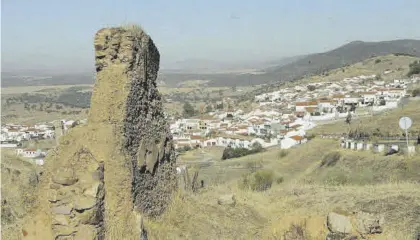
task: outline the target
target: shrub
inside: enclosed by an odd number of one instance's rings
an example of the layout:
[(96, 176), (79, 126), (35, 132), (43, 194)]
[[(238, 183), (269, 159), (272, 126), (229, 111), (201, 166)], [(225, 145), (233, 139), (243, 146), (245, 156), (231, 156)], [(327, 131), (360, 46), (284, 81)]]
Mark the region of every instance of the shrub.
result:
[(413, 90), (412, 93), (412, 97), (420, 96), (420, 88), (417, 88)]
[(306, 220), (302, 225), (298, 224), (292, 224), (287, 231), (284, 232), (283, 237), (284, 240), (303, 240), (308, 239), (308, 235), (306, 227)]
[(333, 166), (340, 160), (341, 156), (342, 155), (338, 152), (330, 152), (324, 156), (320, 165), (320, 167), (329, 167)]
[(272, 170), (266, 170), (262, 169), (260, 170), (259, 170), (254, 173), (244, 175), (241, 180), (240, 184), (240, 188), (245, 189), (250, 189), (253, 191), (264, 191), (269, 189), (272, 185), (274, 179), (274, 175)]
[(407, 75), (409, 77), (415, 74), (420, 74), (420, 61), (415, 61), (409, 65), (409, 71)]
[(279, 159), (280, 159), (288, 155), (288, 151), (283, 149), (279, 152)]
[(375, 64), (377, 64), (381, 62), (381, 59), (376, 59), (375, 62)]
[(263, 151), (262, 145), (257, 142), (253, 144), (251, 149), (243, 148), (235, 148), (229, 147), (225, 148), (223, 152), (222, 159), (223, 160), (245, 156), (251, 154), (257, 153)]
[(284, 178), (283, 177), (279, 177), (276, 179), (276, 183), (279, 184), (283, 183), (284, 182)]
[(189, 146), (184, 146), (183, 149), (183, 151), (187, 151), (191, 150), (191, 147)]

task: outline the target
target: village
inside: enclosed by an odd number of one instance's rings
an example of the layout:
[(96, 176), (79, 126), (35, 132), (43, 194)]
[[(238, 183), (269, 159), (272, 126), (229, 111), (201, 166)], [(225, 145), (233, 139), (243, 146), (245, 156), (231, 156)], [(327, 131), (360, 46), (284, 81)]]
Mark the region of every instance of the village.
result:
[[(309, 137), (306, 132), (320, 124), (343, 120), (350, 115), (356, 117), (395, 108), (399, 106), (404, 98), (408, 97), (407, 89), (410, 85), (420, 82), (420, 77), (416, 76), (410, 79), (393, 80), (392, 82), (386, 82), (378, 79), (376, 75), (346, 78), (341, 81), (331, 82), (321, 82), (306, 84), (302, 84), (255, 96), (254, 101), (257, 107), (248, 112), (235, 108), (234, 100), (227, 98), (221, 103), (227, 107), (191, 118), (176, 118), (168, 116), (175, 147), (178, 152), (186, 151), (197, 148), (218, 147), (242, 148), (250, 149), (257, 143), (263, 148), (277, 147), (283, 149), (288, 149), (307, 142)], [(87, 119), (78, 121), (72, 120), (57, 120), (47, 123), (42, 123), (31, 125), (7, 124), (1, 125), (1, 148), (13, 148), (17, 156), (30, 159), (38, 165), (42, 165), (49, 149), (36, 149), (25, 143), (35, 140), (53, 139), (58, 145), (58, 138), (77, 125), (86, 123)]]
[(1, 148), (6, 148), (13, 149), (17, 155), (38, 165), (44, 165), (44, 159), (47, 155), (47, 153), (50, 148), (35, 148), (33, 142), (35, 141), (58, 140), (59, 137), (63, 135), (71, 128), (86, 121), (86, 120), (79, 121), (69, 120), (60, 120), (47, 123), (40, 123), (32, 125), (10, 124), (5, 124), (1, 126), (0, 140), (1, 144)]
[[(390, 82), (383, 81), (375, 75), (366, 76), (362, 75), (356, 77), (346, 78), (341, 81), (331, 82), (320, 82), (308, 84), (300, 84), (293, 87), (287, 87), (276, 91), (255, 96), (254, 102), (259, 105), (247, 114), (240, 109), (235, 110), (229, 98), (224, 100), (227, 108), (191, 118), (172, 119), (170, 127), (175, 141), (175, 148), (186, 150), (194, 148), (204, 148), (213, 146), (239, 148), (250, 148), (257, 141), (263, 148), (276, 147), (287, 149), (308, 141), (307, 130), (314, 128), (318, 124), (340, 120), (344, 121), (349, 115), (356, 117), (371, 114), (398, 107), (408, 95), (406, 90), (411, 84), (415, 84), (420, 81), (420, 77), (416, 76), (410, 79), (396, 79)], [(385, 76), (390, 72), (384, 71)]]

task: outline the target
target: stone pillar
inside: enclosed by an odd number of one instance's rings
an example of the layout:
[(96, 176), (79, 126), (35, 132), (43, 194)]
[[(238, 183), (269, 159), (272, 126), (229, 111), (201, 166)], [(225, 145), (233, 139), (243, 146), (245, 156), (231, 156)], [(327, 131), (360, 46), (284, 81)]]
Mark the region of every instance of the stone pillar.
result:
[(137, 219), (139, 215), (157, 216), (163, 212), (170, 202), (173, 192), (177, 187), (175, 167), (175, 153), (169, 128), (164, 115), (161, 97), (157, 90), (156, 81), (160, 58), (159, 53), (151, 38), (138, 26), (102, 29), (96, 33), (94, 42), (95, 52), (96, 80), (91, 101), (88, 123), (74, 129), (60, 139), (60, 144), (47, 158), (46, 170), (41, 181), (42, 190), (39, 195), (39, 208), (36, 216), (26, 225), (27, 239), (139, 239), (146, 229), (139, 230)]

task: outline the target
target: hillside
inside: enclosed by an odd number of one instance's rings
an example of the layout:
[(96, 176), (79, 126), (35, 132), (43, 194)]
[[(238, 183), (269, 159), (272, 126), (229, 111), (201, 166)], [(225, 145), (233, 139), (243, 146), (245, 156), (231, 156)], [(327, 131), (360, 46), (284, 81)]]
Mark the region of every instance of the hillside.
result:
[[(412, 239), (416, 230), (420, 227), (418, 207), (420, 203), (420, 192), (415, 186), (420, 181), (419, 168), (419, 155), (412, 158), (397, 155), (389, 156), (367, 152), (356, 152), (339, 148), (336, 140), (314, 139), (310, 143), (288, 150), (271, 149), (263, 153), (232, 160), (220, 161), (209, 167), (199, 170), (199, 179), (206, 179), (210, 176), (224, 177), (227, 182), (217, 184), (209, 181), (208, 186), (196, 194), (180, 193), (167, 213), (157, 220), (148, 219), (146, 225), (151, 227), (150, 235), (151, 239), (303, 239), (324, 239), (327, 231), (325, 225), (326, 215), (331, 211), (340, 211), (350, 214), (359, 210), (376, 214), (384, 214), (386, 221), (383, 234), (367, 239)], [(240, 188), (244, 174), (249, 174), (252, 169), (247, 167), (254, 161), (259, 162), (265, 170), (272, 171), (275, 179), (271, 188), (263, 193)], [(218, 198), (227, 194), (235, 194), (236, 206), (217, 205)], [(305, 235), (300, 238), (283, 238), (292, 225), (298, 226)], [(330, 153), (338, 152), (338, 157), (334, 163), (327, 167), (321, 166), (321, 162), (329, 159)]]
[(355, 41), (347, 44), (340, 47), (324, 53), (313, 54), (289, 64), (272, 69), (270, 72), (277, 73), (280, 80), (286, 81), (306, 75), (319, 74), (327, 70), (338, 68), (361, 61), (368, 58), (395, 53), (405, 54), (420, 57), (420, 40), (393, 40), (395, 41), (371, 42)]

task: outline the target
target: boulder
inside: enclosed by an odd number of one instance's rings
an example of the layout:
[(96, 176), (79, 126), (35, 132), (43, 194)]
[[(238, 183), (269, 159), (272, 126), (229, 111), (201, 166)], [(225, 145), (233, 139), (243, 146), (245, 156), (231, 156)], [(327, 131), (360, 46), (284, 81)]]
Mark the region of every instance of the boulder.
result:
[(96, 197), (97, 195), (100, 184), (100, 182), (96, 182), (94, 183), (90, 186), (85, 189), (83, 193), (84, 195), (92, 197)]
[(352, 224), (350, 220), (347, 216), (333, 212), (330, 212), (327, 217), (327, 226), (329, 230), (330, 231), (334, 233), (342, 233), (346, 234), (351, 233), (353, 229)]
[(53, 228), (52, 227), (55, 237), (54, 239), (65, 239), (64, 237), (72, 236), (76, 231), (75, 229), (69, 226), (58, 225), (54, 225)]
[(71, 239), (76, 240), (92, 240), (103, 239), (99, 236), (98, 235), (98, 228), (97, 230), (94, 226), (88, 225), (83, 225), (79, 227), (77, 232), (74, 234), (74, 238)]
[(73, 170), (68, 168), (59, 168), (55, 173), (52, 180), (55, 183), (67, 186), (75, 184), (77, 181), (78, 180), (74, 174)]
[(93, 208), (96, 204), (96, 198), (92, 197), (85, 196), (81, 196), (77, 198), (76, 198), (74, 206), (75, 209), (80, 211)]
[(53, 219), (53, 224), (56, 225), (60, 225), (67, 226), (69, 223), (67, 217), (64, 215), (55, 215)]
[(81, 213), (76, 215), (78, 216), (76, 217), (81, 221), (79, 222), (83, 224), (94, 225), (99, 224), (101, 219), (99, 218), (101, 217), (98, 213), (98, 207), (97, 209), (96, 207), (91, 209), (85, 210)]
[(384, 223), (384, 218), (376, 215), (364, 212), (358, 212), (355, 217), (356, 219), (356, 225), (357, 231), (363, 234), (376, 234), (384, 232), (382, 227)]
[(49, 189), (47, 193), (48, 202), (49, 201), (53, 203), (57, 202), (58, 201), (57, 192), (57, 191), (53, 189)]
[(328, 240), (358, 240), (358, 237), (353, 235), (349, 236), (348, 234), (340, 233), (335, 233), (329, 232), (326, 237), (325, 239)]
[(59, 206), (53, 207), (51, 208), (52, 212), (56, 214), (69, 215), (70, 215), (71, 212), (73, 208), (71, 206), (67, 205), (61, 205), (63, 206)]
[(217, 203), (220, 205), (235, 205), (236, 203), (236, 199), (234, 195), (235, 194), (225, 194), (227, 195), (223, 195), (218, 198)]

